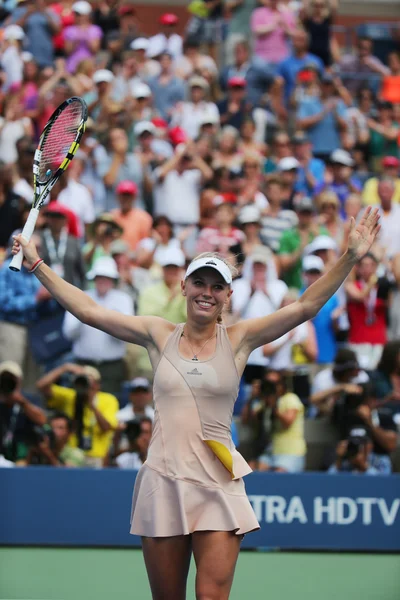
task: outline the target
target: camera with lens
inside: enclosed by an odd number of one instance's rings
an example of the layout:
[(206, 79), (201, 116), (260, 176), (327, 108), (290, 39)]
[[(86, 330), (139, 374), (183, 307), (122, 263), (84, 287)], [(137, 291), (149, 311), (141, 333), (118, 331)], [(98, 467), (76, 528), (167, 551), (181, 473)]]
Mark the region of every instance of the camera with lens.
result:
[(359, 452), (366, 444), (366, 438), (358, 437), (355, 436), (348, 439), (347, 448), (344, 458), (346, 460), (350, 460), (357, 456)]
[(24, 441), (28, 446), (33, 447), (37, 446), (47, 439), (49, 439), (50, 448), (54, 448), (55, 444), (55, 437), (53, 432), (50, 426), (33, 425), (26, 433)]
[(104, 230), (104, 236), (105, 236), (109, 237), (113, 235), (114, 231), (114, 229), (112, 225), (107, 225), (107, 226)]
[(77, 393), (86, 393), (90, 390), (91, 384), (90, 380), (87, 375), (82, 374), (78, 374), (74, 379), (74, 387)]
[(136, 419), (129, 421), (126, 424), (126, 428), (125, 432), (129, 442), (131, 444), (135, 443), (141, 432), (141, 424), (140, 420)]
[(18, 383), (18, 379), (12, 374), (6, 371), (0, 374), (0, 393), (5, 394), (3, 395), (8, 395), (13, 393), (17, 387)]

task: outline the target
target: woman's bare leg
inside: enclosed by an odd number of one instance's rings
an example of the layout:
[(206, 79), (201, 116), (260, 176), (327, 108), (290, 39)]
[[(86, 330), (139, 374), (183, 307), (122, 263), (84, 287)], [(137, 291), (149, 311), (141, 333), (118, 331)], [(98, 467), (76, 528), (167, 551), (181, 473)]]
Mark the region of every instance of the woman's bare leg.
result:
[(160, 537), (156, 538), (142, 537), (142, 543), (144, 559), (152, 593), (153, 600), (185, 600), (186, 596), (186, 586), (190, 563), (191, 553), (191, 541), (190, 536), (174, 536), (172, 537)]
[(240, 549), (240, 544), (242, 537), (237, 535), (232, 532), (214, 531), (206, 531), (192, 533), (192, 543), (193, 553), (197, 569), (196, 582), (196, 600), (228, 600), (233, 581), (236, 564)]

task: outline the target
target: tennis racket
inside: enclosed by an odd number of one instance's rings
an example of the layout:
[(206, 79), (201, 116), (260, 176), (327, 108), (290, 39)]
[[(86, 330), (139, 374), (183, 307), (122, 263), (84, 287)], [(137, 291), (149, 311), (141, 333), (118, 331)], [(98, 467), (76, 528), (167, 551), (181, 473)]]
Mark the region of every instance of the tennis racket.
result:
[[(84, 132), (88, 115), (87, 104), (80, 97), (71, 97), (60, 105), (53, 113), (43, 130), (34, 157), (33, 168), (34, 199), (29, 215), (22, 232), (23, 237), (29, 241), (33, 233), (39, 212), (52, 188), (67, 168), (78, 150), (80, 141)], [(10, 263), (9, 268), (14, 271), (20, 271), (23, 259), (23, 252), (21, 248)]]

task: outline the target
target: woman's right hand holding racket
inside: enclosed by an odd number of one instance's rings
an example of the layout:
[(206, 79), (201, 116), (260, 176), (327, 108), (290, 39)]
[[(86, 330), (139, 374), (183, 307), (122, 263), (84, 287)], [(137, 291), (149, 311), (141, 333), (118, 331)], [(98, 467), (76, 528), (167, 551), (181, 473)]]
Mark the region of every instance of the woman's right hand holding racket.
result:
[(40, 258), (33, 240), (27, 241), (21, 234), (17, 234), (19, 235), (13, 236), (14, 240), (12, 250), (12, 254), (16, 256), (22, 247), (22, 250), (24, 255), (24, 259), (26, 262), (29, 269), (33, 267), (33, 266)]

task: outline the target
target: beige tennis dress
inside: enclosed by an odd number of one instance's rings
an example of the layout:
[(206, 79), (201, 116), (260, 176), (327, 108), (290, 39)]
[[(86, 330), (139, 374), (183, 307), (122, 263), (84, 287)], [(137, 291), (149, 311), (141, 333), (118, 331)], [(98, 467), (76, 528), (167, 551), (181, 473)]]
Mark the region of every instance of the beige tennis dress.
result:
[(239, 379), (230, 342), (225, 327), (218, 324), (215, 356), (205, 361), (192, 361), (181, 357), (178, 348), (184, 325), (180, 323), (172, 333), (161, 356), (151, 356), (155, 372), (154, 387), (155, 420), (147, 459), (137, 475), (133, 496), (131, 523), (131, 533), (142, 536), (157, 537), (187, 535), (193, 532), (207, 530), (234, 531), (238, 536), (260, 528), (246, 493), (242, 477), (252, 471), (232, 442), (230, 428), (234, 404), (238, 393)]

